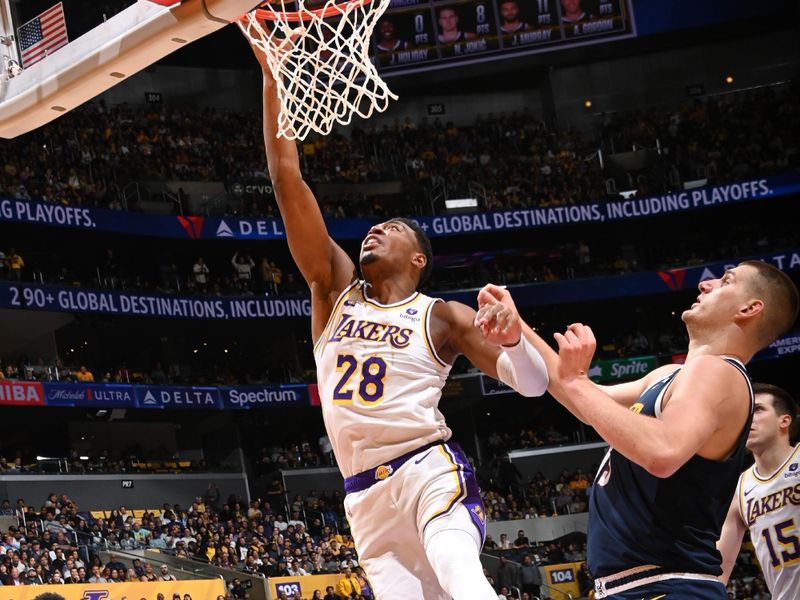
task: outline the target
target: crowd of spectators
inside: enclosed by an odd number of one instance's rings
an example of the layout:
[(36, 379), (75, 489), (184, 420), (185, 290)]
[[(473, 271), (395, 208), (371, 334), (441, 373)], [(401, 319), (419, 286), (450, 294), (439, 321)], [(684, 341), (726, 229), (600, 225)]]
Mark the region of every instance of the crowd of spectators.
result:
[[(194, 560), (255, 575), (272, 576), (301, 576), (309, 574), (342, 573), (341, 591), (357, 589), (356, 599), (372, 600), (373, 594), (360, 568), (350, 535), (336, 531), (338, 527), (324, 526), (318, 516), (307, 526), (297, 509), (297, 501), (289, 505), (279, 498), (275, 505), (293, 511), (289, 520), (280, 512), (273, 513), (270, 502), (257, 500), (247, 503), (234, 497), (222, 501), (217, 487), (211, 484), (204, 495), (196, 498), (187, 509), (166, 503), (160, 511), (144, 513), (137, 517), (123, 506), (100, 518), (82, 510), (66, 495), (50, 494), (40, 510), (19, 499), (13, 507), (7, 499), (0, 506), (0, 514), (24, 517), (22, 524), (0, 534), (0, 583), (7, 585), (39, 585), (47, 583), (97, 583), (173, 581), (168, 565), (154, 566), (145, 559), (121, 560), (115, 552), (149, 548), (187, 560)], [(342, 521), (341, 494), (306, 498), (304, 506), (323, 507), (324, 513)], [(240, 579), (234, 578), (229, 587), (230, 595), (237, 600), (249, 597)], [(110, 553), (110, 559), (103, 565), (98, 553), (101, 549)], [(341, 594), (336, 598), (350, 598), (350, 594)]]
[[(526, 112), (478, 116), (474, 123), (462, 126), (434, 119), (396, 121), (393, 125), (357, 124), (344, 131), (305, 141), (300, 148), (304, 175), (312, 184), (407, 180), (429, 188), (442, 184), (450, 197), (479, 196), (483, 210), (561, 205), (605, 199), (611, 174), (602, 169), (596, 153), (601, 146), (606, 152), (657, 147), (661, 150), (629, 181), (620, 182), (623, 190), (633, 182), (640, 194), (661, 193), (675, 187), (675, 181), (706, 179), (718, 181), (765, 175), (783, 170), (799, 163), (795, 139), (800, 139), (800, 96), (796, 83), (693, 101), (682, 106), (604, 115), (596, 133), (583, 133), (551, 127)], [(110, 106), (97, 100), (33, 132), (0, 145), (0, 194), (18, 198), (123, 209), (120, 188), (132, 181), (222, 181), (230, 192), (243, 182), (267, 181), (260, 114), (183, 106)], [(326, 217), (381, 216), (387, 212), (381, 201), (352, 193), (342, 198), (319, 198)], [(273, 203), (266, 195), (231, 196), (231, 210), (239, 214), (274, 215)], [(416, 202), (417, 209), (430, 203)]]
[[(701, 101), (687, 103), (676, 110), (662, 111), (652, 108), (606, 115), (602, 124), (601, 137), (608, 151), (629, 151), (635, 148), (654, 148), (654, 140), (659, 140), (667, 168), (677, 170), (682, 180), (709, 179), (716, 180), (738, 180), (775, 173), (797, 164), (800, 157), (797, 141), (800, 130), (800, 87), (795, 83), (780, 91), (770, 87), (760, 88)], [(649, 185), (656, 187), (658, 183), (650, 178)]]
[[(342, 497), (341, 493), (296, 496), (290, 503), (282, 493), (247, 503), (234, 497), (223, 500), (217, 487), (212, 484), (186, 508), (165, 503), (160, 511), (133, 511), (123, 506), (96, 516), (80, 509), (66, 494), (50, 494), (39, 509), (20, 499), (13, 506), (7, 499), (0, 504), (0, 515), (24, 517), (20, 524), (0, 533), (0, 585), (25, 585), (175, 581), (168, 565), (119, 554), (132, 550), (148, 548), (179, 558), (207, 563), (252, 575), (297, 577), (313, 574), (341, 574), (339, 582), (313, 598), (371, 600), (374, 596), (359, 562), (353, 541), (344, 528)], [(586, 542), (580, 535), (552, 541), (531, 540), (521, 528), (512, 541), (503, 533), (498, 541), (487, 535), (484, 551), (499, 556), (499, 567), (483, 572), (502, 600), (549, 597), (538, 567), (545, 564), (580, 563), (577, 580), (582, 598), (588, 597), (594, 583), (586, 565)], [(728, 590), (732, 599), (768, 600), (769, 596), (752, 554), (746, 547), (740, 553)], [(240, 577), (231, 576), (224, 599), (244, 600), (250, 596)], [(98, 551), (105, 550), (107, 559), (102, 561)], [(323, 524), (330, 518), (334, 526)]]
[[(307, 552), (309, 542), (322, 547), (322, 554), (342, 559), (332, 572), (339, 572), (341, 568), (358, 564), (341, 565), (341, 561), (352, 556), (352, 541), (348, 535), (337, 533), (342, 517), (342, 495), (337, 493), (287, 502), (284, 495), (271, 499), (278, 509), (273, 515), (272, 504), (268, 501), (255, 500), (249, 503), (234, 497), (222, 499), (215, 485), (210, 484), (205, 493), (195, 499), (188, 508), (167, 504), (159, 511), (142, 513), (138, 518), (124, 506), (110, 511), (106, 517), (94, 517), (91, 512), (83, 511), (66, 495), (51, 494), (40, 509), (19, 500), (13, 508), (7, 499), (0, 507), (0, 513), (24, 516), (28, 534), (39, 540), (35, 545), (54, 550), (53, 545), (70, 546), (70, 541), (96, 549), (125, 550), (148, 547), (170, 552), (179, 557), (198, 558), (216, 565), (273, 575)], [(299, 516), (306, 506), (311, 510), (315, 507), (325, 507), (320, 516), (335, 517), (333, 526), (323, 526), (319, 516), (307, 526)], [(19, 549), (7, 536), (3, 544), (7, 553), (9, 543)], [(26, 533), (22, 528), (15, 528), (21, 537)], [(286, 509), (291, 510), (291, 518), (285, 518)], [(257, 548), (262, 551), (255, 557)]]
[[(533, 477), (525, 478), (511, 461), (505, 458), (490, 464), (485, 463), (478, 468), (478, 474), (482, 490), (482, 496), (488, 521), (502, 521), (541, 518), (551, 516), (584, 512), (588, 511), (588, 499), (593, 481), (595, 468), (589, 469), (588, 473), (581, 469), (571, 473), (565, 470), (559, 475), (557, 482), (548, 478), (540, 472)], [(510, 548), (502, 539), (497, 542), (500, 549)]]
[(73, 353), (67, 351), (66, 358), (56, 357), (47, 361), (42, 357), (32, 359), (25, 355), (18, 356), (16, 360), (0, 360), (0, 379), (14, 379), (26, 381), (48, 381), (156, 385), (184, 384), (208, 386), (237, 385), (262, 385), (308, 383), (315, 383), (315, 371), (296, 369), (293, 365), (270, 365), (262, 369), (236, 364), (236, 357), (232, 357), (227, 365), (215, 364), (194, 369), (185, 362), (175, 362), (165, 366), (157, 360), (151, 367), (144, 365), (130, 366), (125, 362), (93, 366), (73, 362), (70, 357)]
[[(651, 246), (624, 240), (617, 241), (580, 239), (575, 241), (543, 243), (536, 247), (508, 248), (501, 250), (486, 248), (478, 252), (446, 254), (435, 257), (430, 293), (479, 287), (489, 281), (505, 285), (523, 285), (604, 276), (626, 275), (637, 272), (696, 266), (709, 262), (795, 249), (800, 245), (800, 236), (790, 223), (771, 226), (768, 232), (761, 222), (742, 222), (726, 228), (725, 235), (710, 238), (687, 231), (686, 238), (667, 247), (660, 245), (657, 252)], [(83, 249), (68, 250), (58, 255), (46, 249), (32, 245), (22, 249), (0, 250), (0, 280), (33, 281), (62, 285), (169, 293), (226, 296), (279, 295), (290, 296), (307, 294), (307, 286), (292, 263), (268, 255), (254, 257), (244, 252), (214, 251), (190, 260), (167, 256), (144, 261), (127, 249), (120, 251), (108, 248), (94, 254)]]

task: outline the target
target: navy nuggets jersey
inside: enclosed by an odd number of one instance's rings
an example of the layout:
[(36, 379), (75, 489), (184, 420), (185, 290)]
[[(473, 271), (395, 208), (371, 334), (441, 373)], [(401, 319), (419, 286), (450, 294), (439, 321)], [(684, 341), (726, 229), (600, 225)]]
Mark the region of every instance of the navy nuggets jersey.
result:
[[(722, 461), (714, 461), (695, 455), (669, 478), (658, 478), (611, 448), (599, 468), (591, 494), (588, 533), (588, 553), (589, 569), (595, 577), (604, 577), (643, 565), (656, 565), (672, 572), (696, 573), (716, 576), (721, 574), (721, 558), (716, 546), (743, 464), (745, 445), (752, 417), (753, 396), (751, 383), (744, 366), (737, 359), (725, 358), (727, 362), (736, 367), (746, 379), (750, 388), (751, 405), (750, 416), (730, 457)], [(659, 419), (665, 393), (680, 368), (648, 387), (631, 410)]]
[(417, 293), (403, 301), (388, 305), (382, 305), (369, 299), (365, 293), (365, 283), (358, 280), (345, 289), (335, 305), (327, 325), (314, 350), (323, 416), (339, 467), (346, 478), (368, 470), (430, 443), (449, 439), (451, 432), (437, 406), (451, 366), (439, 358), (430, 340), (430, 315), (437, 299)]

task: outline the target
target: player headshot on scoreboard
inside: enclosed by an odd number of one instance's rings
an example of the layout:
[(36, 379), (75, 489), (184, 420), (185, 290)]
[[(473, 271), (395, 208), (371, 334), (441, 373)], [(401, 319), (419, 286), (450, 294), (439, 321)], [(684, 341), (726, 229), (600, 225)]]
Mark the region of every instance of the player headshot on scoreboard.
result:
[(501, 18), (500, 31), (503, 34), (511, 34), (519, 32), (530, 31), (533, 27), (521, 18), (519, 5), (517, 0), (501, 0), (499, 4), (499, 10)]
[(562, 22), (569, 24), (574, 24), (592, 20), (596, 17), (584, 9), (582, 0), (561, 0), (562, 12)]
[(394, 22), (391, 18), (384, 16), (379, 21), (377, 27), (377, 36), (376, 51), (384, 53), (406, 50), (410, 48), (409, 42), (398, 37), (396, 27)]
[(474, 40), (478, 37), (475, 33), (462, 31), (459, 26), (459, 16), (455, 9), (451, 7), (444, 7), (438, 10), (437, 16), (440, 32), (437, 36), (439, 43), (453, 43)]

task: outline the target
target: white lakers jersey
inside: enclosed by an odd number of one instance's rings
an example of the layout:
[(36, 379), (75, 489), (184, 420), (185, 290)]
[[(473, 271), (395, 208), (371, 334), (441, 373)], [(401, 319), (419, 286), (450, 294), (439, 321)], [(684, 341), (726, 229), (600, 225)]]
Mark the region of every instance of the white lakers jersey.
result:
[(749, 529), (759, 562), (774, 600), (796, 600), (800, 591), (800, 444), (798, 444), (783, 464), (772, 474), (765, 477), (758, 473), (755, 464), (740, 476), (736, 494), (738, 499), (740, 516)]
[(314, 349), (323, 417), (339, 467), (345, 478), (373, 468), (431, 442), (449, 439), (451, 432), (438, 408), (441, 392), (451, 367), (438, 357), (430, 339), (429, 325), (432, 308), (438, 300), (418, 293), (398, 303), (383, 305), (368, 299), (364, 281), (356, 281), (341, 293), (326, 326)]

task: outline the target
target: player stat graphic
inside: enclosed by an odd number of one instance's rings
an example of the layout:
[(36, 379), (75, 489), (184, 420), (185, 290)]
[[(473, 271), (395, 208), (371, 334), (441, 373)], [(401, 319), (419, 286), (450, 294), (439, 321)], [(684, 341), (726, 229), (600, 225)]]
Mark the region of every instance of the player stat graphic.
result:
[(488, 57), (542, 51), (634, 35), (633, 20), (629, 0), (393, 0), (385, 15), (378, 21), (373, 40), (373, 55), (382, 71), (388, 72), (461, 62), (471, 57)]

